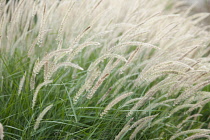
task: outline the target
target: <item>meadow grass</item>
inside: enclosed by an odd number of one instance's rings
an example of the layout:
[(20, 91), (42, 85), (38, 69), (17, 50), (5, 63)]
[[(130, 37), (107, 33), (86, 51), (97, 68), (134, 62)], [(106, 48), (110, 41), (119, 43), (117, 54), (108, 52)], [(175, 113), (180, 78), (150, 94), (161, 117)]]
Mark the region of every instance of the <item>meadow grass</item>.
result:
[(65, 140), (115, 140), (133, 139), (152, 140), (158, 139), (167, 140), (189, 140), (199, 138), (209, 138), (210, 131), (209, 118), (210, 84), (209, 45), (210, 41), (208, 27), (201, 23), (208, 15), (207, 13), (191, 15), (189, 10), (179, 10), (181, 3), (168, 0), (85, 0), (58, 1), (54, 0), (39, 1), (29, 0), (11, 1), (7, 2), (2, 0), (0, 4), (0, 121), (5, 129), (0, 127), (0, 138), (4, 136), (4, 140), (56, 140), (60, 139)]

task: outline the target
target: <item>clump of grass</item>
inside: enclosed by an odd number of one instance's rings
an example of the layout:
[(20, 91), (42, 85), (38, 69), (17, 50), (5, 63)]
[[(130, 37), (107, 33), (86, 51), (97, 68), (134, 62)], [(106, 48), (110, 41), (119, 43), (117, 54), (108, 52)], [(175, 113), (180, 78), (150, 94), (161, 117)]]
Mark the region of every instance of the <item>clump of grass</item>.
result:
[[(189, 15), (189, 10), (183, 11), (177, 11), (177, 7), (180, 7), (180, 3), (169, 0), (123, 0), (119, 0), (79, 1), (59, 1), (53, 0), (39, 1), (27, 0), (15, 1), (11, 0), (7, 2), (1, 1), (0, 6), (0, 99), (0, 120), (4, 125), (4, 134), (6, 139), (50, 139), (55, 140), (62, 139), (66, 140), (73, 139), (152, 139), (184, 139), (209, 138), (209, 102), (210, 98), (209, 81), (210, 76), (209, 53), (209, 37), (208, 27), (204, 25), (200, 26), (201, 22), (208, 14)], [(0, 125), (0, 136), (3, 136), (3, 130)]]

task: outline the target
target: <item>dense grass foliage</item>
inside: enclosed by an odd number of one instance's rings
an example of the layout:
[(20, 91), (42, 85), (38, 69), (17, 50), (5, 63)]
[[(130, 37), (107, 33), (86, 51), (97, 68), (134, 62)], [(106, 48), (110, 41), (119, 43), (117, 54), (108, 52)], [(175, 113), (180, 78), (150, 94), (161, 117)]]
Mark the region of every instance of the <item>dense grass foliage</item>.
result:
[(0, 121), (4, 127), (5, 140), (60, 140), (81, 140), (85, 139), (94, 140), (114, 140), (138, 139), (147, 140), (151, 139), (176, 140), (206, 138), (210, 138), (209, 113), (210, 94), (209, 89), (210, 81), (209, 48), (210, 38), (207, 26), (201, 24), (202, 20), (206, 18), (208, 14), (198, 14), (190, 16), (190, 10), (179, 10), (181, 3), (168, 0), (65, 0), (60, 1), (54, 0), (39, 1), (29, 0), (11, 1), (7, 3), (3, 0), (0, 5)]

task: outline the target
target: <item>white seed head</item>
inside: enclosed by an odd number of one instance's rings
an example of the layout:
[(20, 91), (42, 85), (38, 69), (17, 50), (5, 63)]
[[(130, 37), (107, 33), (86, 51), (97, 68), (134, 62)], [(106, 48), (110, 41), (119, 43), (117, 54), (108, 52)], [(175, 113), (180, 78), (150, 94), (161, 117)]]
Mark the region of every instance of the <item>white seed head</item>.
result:
[(3, 126), (0, 122), (0, 140), (3, 140), (4, 134)]

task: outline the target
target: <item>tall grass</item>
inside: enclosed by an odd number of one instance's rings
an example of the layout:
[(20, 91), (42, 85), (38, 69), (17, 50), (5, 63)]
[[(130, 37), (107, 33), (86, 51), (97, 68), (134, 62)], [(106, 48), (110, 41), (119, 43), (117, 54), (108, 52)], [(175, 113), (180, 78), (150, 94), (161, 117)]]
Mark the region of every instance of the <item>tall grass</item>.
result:
[(2, 0), (0, 12), (0, 112), (0, 122), (4, 125), (4, 139), (34, 139), (45, 140), (93, 139), (97, 140), (126, 139), (146, 139), (180, 140), (184, 139), (209, 138), (210, 131), (209, 120), (209, 108), (210, 94), (209, 90), (210, 80), (209, 50), (210, 37), (206, 27), (200, 23), (206, 18), (208, 14), (189, 15), (189, 10), (182, 11), (178, 9), (181, 4), (167, 0), (77, 0), (64, 1), (48, 0), (44, 1), (24, 0), (7, 2)]

